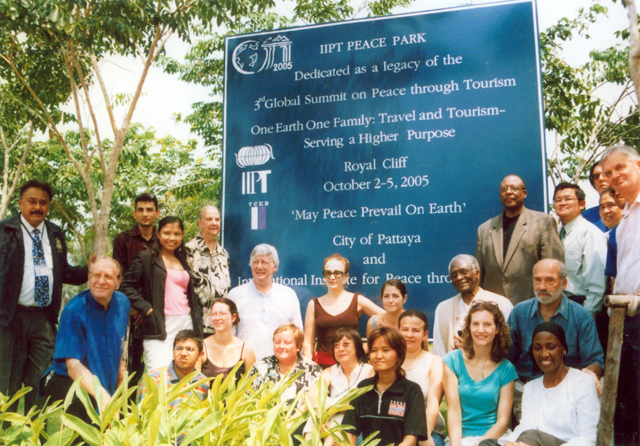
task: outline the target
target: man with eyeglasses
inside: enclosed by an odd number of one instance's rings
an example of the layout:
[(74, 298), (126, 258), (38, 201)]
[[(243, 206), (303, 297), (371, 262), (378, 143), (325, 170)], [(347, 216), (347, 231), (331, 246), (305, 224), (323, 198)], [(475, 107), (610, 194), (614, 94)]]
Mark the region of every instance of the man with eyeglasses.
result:
[[(177, 384), (183, 379), (190, 374), (197, 371), (195, 367), (197, 362), (204, 357), (203, 344), (203, 339), (195, 330), (182, 330), (175, 336), (173, 347), (173, 361), (167, 366), (150, 372), (149, 375), (160, 387), (164, 369), (164, 384), (167, 389), (171, 386)], [(206, 398), (209, 388), (209, 381), (201, 383), (188, 394), (183, 394), (170, 402), (168, 407), (173, 408), (189, 398), (198, 398), (201, 402)], [(198, 373), (186, 384), (186, 386), (208, 378), (201, 373)], [(139, 400), (143, 400), (147, 393), (144, 381), (138, 391)]]
[(236, 303), (241, 320), (237, 327), (237, 337), (249, 344), (254, 350), (256, 359), (261, 359), (274, 354), (272, 335), (275, 330), (280, 326), (287, 323), (292, 323), (302, 329), (303, 327), (298, 296), (292, 288), (275, 282), (273, 278), (279, 264), (278, 254), (276, 248), (268, 244), (259, 244), (253, 250), (250, 256), (250, 264), (252, 275), (252, 280), (236, 287), (231, 290), (227, 297)]
[[(602, 196), (603, 191), (609, 187), (609, 184), (603, 174), (602, 166), (598, 161), (591, 166), (589, 177), (589, 181), (592, 187), (598, 192), (599, 196)], [(603, 221), (600, 214), (600, 206), (595, 206), (585, 210), (582, 214), (582, 217), (586, 220), (592, 223), (603, 232), (607, 232), (609, 230), (607, 226)]]
[(478, 230), (476, 253), (480, 271), (480, 286), (486, 290), (507, 297), (514, 305), (533, 296), (533, 292), (531, 271), (538, 260), (549, 258), (563, 260), (563, 251), (562, 244), (558, 236), (556, 221), (550, 215), (525, 208), (524, 203), (527, 193), (525, 182), (518, 175), (507, 175), (500, 184), (500, 196), (504, 211), (499, 215), (483, 223)]
[[(61, 315), (55, 343), (54, 362), (45, 374), (40, 383), (41, 395), (48, 397), (53, 401), (64, 400), (74, 381), (82, 377), (80, 384), (88, 393), (94, 407), (102, 413), (105, 409), (117, 387), (121, 383), (126, 365), (124, 354), (126, 343), (126, 330), (130, 306), (128, 298), (122, 293), (116, 290), (120, 285), (122, 274), (120, 264), (113, 259), (104, 257), (94, 262), (89, 269), (89, 289), (78, 294), (66, 305)], [(91, 420), (80, 400), (75, 396), (66, 412), (91, 424)], [(94, 388), (94, 376), (99, 379), (102, 389)]]
[(570, 183), (562, 182), (556, 186), (554, 193), (554, 208), (562, 223), (559, 232), (559, 236), (562, 242), (564, 250), (564, 260), (568, 273), (568, 283), (564, 293), (570, 298), (581, 304), (595, 316), (602, 308), (605, 286), (605, 265), (607, 253), (607, 242), (605, 234), (581, 216), (583, 210), (585, 206), (585, 194), (579, 186)]
[(533, 286), (535, 297), (516, 305), (511, 313), (508, 321), (512, 342), (508, 358), (516, 368), (519, 378), (516, 382), (514, 398), (514, 414), (519, 421), (521, 400), (524, 384), (543, 374), (535, 365), (530, 350), (534, 329), (538, 324), (549, 321), (557, 323), (565, 330), (568, 347), (564, 361), (567, 366), (579, 369), (589, 374), (593, 379), (600, 394), (601, 390), (599, 379), (603, 374), (604, 362), (604, 355), (598, 336), (594, 319), (586, 309), (570, 299), (563, 293), (567, 285), (567, 269), (563, 262), (553, 259), (546, 259), (538, 262), (533, 269)]
[(435, 354), (442, 357), (447, 353), (460, 347), (462, 343), (461, 332), (464, 327), (464, 322), (473, 302), (480, 301), (486, 301), (495, 302), (507, 321), (513, 305), (507, 298), (480, 288), (479, 283), (479, 266), (476, 258), (466, 254), (459, 254), (452, 259), (449, 265), (449, 271), (451, 282), (459, 294), (438, 304), (435, 312), (433, 341)]

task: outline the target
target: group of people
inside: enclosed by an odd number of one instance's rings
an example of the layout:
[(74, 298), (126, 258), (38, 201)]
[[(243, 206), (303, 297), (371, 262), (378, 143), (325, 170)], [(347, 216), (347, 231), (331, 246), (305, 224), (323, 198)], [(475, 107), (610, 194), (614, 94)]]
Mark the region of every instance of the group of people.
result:
[[(525, 208), (526, 184), (515, 174), (503, 178), (499, 190), (504, 212), (478, 227), (476, 254), (457, 254), (449, 263), (449, 274), (457, 295), (438, 304), (433, 325), (433, 354), (428, 349), (429, 323), (422, 311), (404, 309), (409, 295), (403, 282), (391, 279), (382, 286), (379, 306), (366, 297), (346, 290), (350, 261), (336, 253), (324, 260), (322, 272), (328, 292), (309, 301), (303, 323), (296, 291), (273, 280), (279, 265), (278, 251), (269, 244), (255, 246), (249, 260), (253, 280), (231, 289), (228, 252), (216, 241), (220, 230), (220, 212), (213, 206), (202, 207), (198, 220), (199, 235), (185, 244), (183, 221), (171, 215), (160, 219), (157, 198), (147, 193), (137, 197), (134, 208), (135, 227), (116, 236), (112, 258), (91, 259), (88, 267), (68, 265), (64, 234), (46, 218), (54, 191), (47, 183), (32, 179), (20, 189), (19, 214), (0, 223), (0, 351), (6, 360), (0, 363), (0, 393), (15, 393), (23, 384), (39, 390), (41, 396), (62, 399), (76, 378), (102, 410), (128, 368), (137, 384), (145, 371), (160, 385), (173, 385), (196, 370), (195, 379), (255, 373), (254, 387), (280, 380), (289, 373), (303, 372), (281, 396), (290, 402), (321, 378), (327, 380), (331, 402), (355, 386), (374, 386), (352, 403), (354, 408), (331, 420), (345, 425), (351, 443), (378, 430), (383, 444), (441, 446), (447, 436), (452, 446), (484, 444), (594, 444), (599, 413), (600, 379), (603, 375), (607, 316), (602, 304), (605, 293), (640, 295), (640, 239), (640, 156), (633, 148), (618, 146), (608, 149), (591, 171), (590, 179), (601, 195), (598, 213), (585, 209), (585, 193), (576, 185), (562, 182), (553, 193), (559, 226), (552, 216)], [(640, 316), (631, 313), (626, 319), (619, 393), (616, 414), (616, 444), (638, 444), (640, 365), (638, 355)], [(62, 283), (81, 284), (88, 280), (89, 287), (66, 304), (59, 319)], [(368, 317), (366, 345), (356, 330), (363, 312)], [(443, 394), (447, 400), (447, 429), (439, 411)], [(197, 387), (191, 397), (205, 398), (209, 384)], [(83, 406), (75, 400), (69, 410), (83, 418)], [(35, 403), (36, 391), (24, 399), (27, 410)], [(94, 390), (94, 375), (103, 388)], [(145, 389), (140, 385), (139, 397), (144, 399)]]

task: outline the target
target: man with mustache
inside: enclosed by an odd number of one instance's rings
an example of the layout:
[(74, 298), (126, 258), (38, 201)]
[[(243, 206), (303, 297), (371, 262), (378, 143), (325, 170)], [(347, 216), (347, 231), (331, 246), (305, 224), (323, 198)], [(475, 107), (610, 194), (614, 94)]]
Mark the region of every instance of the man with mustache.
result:
[(594, 320), (589, 311), (579, 304), (570, 300), (563, 292), (567, 285), (567, 269), (563, 262), (553, 259), (545, 259), (537, 262), (533, 270), (533, 284), (535, 297), (517, 304), (510, 314), (508, 322), (511, 331), (512, 343), (508, 358), (514, 365), (519, 376), (514, 397), (514, 413), (519, 420), (520, 403), (524, 384), (543, 374), (534, 365), (533, 359), (530, 353), (533, 331), (538, 324), (549, 321), (557, 323), (563, 327), (567, 336), (568, 351), (564, 361), (568, 366), (582, 370), (592, 376), (600, 394), (601, 390), (599, 380), (603, 373), (604, 361), (604, 354), (600, 344)]
[[(56, 333), (56, 325), (61, 305), (63, 283), (81, 285), (87, 281), (88, 271), (86, 266), (70, 266), (67, 261), (67, 250), (64, 235), (59, 227), (46, 220), (53, 193), (51, 185), (39, 180), (30, 180), (21, 187), (19, 203), (20, 214), (0, 222), (0, 359), (0, 393), (12, 395), (23, 385), (36, 389), (39, 380), (52, 360)], [(25, 396), (25, 414), (35, 401), (35, 390)], [(96, 258), (94, 254), (89, 264)]]
[(488, 291), (505, 296), (515, 305), (532, 297), (531, 269), (538, 260), (549, 258), (563, 260), (563, 247), (558, 235), (556, 222), (550, 215), (528, 209), (523, 205), (528, 193), (524, 180), (516, 175), (507, 175), (500, 184), (500, 198), (504, 209), (501, 214), (485, 222), (478, 228), (476, 254), (480, 273), (479, 286)]

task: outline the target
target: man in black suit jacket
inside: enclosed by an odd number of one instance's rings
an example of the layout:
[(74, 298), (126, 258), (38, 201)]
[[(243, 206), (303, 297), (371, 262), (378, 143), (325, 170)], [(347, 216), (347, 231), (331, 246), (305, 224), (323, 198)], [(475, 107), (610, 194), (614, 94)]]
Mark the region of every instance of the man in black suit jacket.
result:
[(63, 283), (81, 285), (87, 281), (88, 270), (86, 266), (71, 267), (67, 261), (67, 251), (64, 235), (58, 226), (45, 220), (53, 194), (51, 186), (43, 181), (30, 180), (21, 187), (19, 200), (20, 214), (0, 221), (0, 393), (12, 395), (17, 392), (23, 384), (35, 389), (25, 397), (25, 413), (33, 405), (38, 382), (51, 362), (55, 343), (56, 325), (61, 305)]

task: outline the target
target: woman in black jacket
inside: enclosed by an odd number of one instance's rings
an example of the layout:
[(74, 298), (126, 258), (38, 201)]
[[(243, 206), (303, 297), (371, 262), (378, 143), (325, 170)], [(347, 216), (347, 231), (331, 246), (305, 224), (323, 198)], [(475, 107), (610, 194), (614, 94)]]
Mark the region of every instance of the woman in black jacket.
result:
[(179, 217), (169, 216), (160, 220), (155, 243), (152, 249), (140, 252), (133, 262), (123, 279), (120, 290), (127, 295), (133, 308), (144, 317), (141, 328), (147, 371), (168, 366), (173, 358), (173, 342), (176, 334), (182, 329), (193, 329), (202, 334), (202, 309), (194, 290), (187, 263), (183, 241), (183, 223)]

